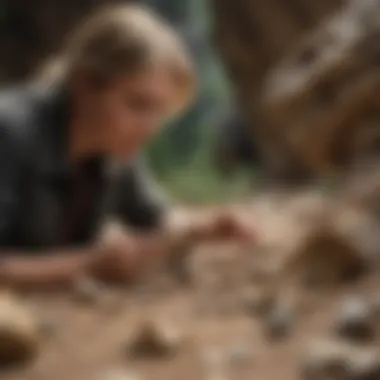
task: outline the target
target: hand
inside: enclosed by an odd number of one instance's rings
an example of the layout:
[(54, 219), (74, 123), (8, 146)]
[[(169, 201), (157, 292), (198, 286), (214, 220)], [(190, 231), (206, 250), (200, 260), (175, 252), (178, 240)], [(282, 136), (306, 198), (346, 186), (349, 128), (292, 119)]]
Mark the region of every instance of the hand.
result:
[(90, 264), (89, 270), (90, 274), (103, 281), (124, 283), (125, 282), (129, 282), (135, 278), (140, 274), (143, 262), (139, 256), (139, 241), (133, 236), (126, 234), (121, 234), (119, 233), (100, 242), (98, 254), (94, 256)]
[(198, 227), (202, 230), (200, 234), (203, 240), (236, 240), (237, 242), (250, 243), (255, 243), (255, 233), (252, 225), (251, 225), (240, 215), (232, 211), (224, 211), (222, 212), (216, 213), (209, 215), (203, 223)]

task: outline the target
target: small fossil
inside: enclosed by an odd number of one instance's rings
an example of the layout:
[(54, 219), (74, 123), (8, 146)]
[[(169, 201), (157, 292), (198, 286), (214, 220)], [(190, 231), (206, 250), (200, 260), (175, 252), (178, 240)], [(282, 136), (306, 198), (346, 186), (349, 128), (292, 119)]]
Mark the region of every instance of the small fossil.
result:
[(143, 357), (166, 357), (174, 355), (179, 349), (183, 341), (183, 336), (176, 330), (168, 326), (164, 326), (151, 321), (146, 321), (137, 326), (132, 338), (128, 344), (128, 350), (132, 356), (140, 358)]

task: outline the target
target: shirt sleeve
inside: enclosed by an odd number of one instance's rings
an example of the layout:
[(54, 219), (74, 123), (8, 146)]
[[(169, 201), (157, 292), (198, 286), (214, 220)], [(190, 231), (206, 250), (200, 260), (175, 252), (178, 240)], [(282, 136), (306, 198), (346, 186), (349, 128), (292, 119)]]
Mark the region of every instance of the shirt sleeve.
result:
[(155, 182), (152, 177), (144, 162), (141, 159), (136, 162), (121, 169), (117, 175), (113, 195), (112, 212), (118, 219), (132, 228), (140, 230), (148, 230), (156, 228), (160, 226), (167, 209), (169, 203), (164, 194)]
[(23, 165), (23, 149), (21, 141), (13, 136), (9, 129), (0, 123), (0, 247), (7, 245), (13, 232), (18, 219), (20, 200), (20, 194)]

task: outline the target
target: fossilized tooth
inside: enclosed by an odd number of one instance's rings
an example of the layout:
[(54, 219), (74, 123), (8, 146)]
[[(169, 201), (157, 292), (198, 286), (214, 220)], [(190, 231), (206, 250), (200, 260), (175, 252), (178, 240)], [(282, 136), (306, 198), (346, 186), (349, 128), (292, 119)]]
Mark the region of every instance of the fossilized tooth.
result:
[(174, 355), (181, 347), (186, 337), (178, 330), (173, 327), (152, 321), (143, 321), (136, 329), (128, 341), (127, 346), (129, 354), (135, 357), (166, 357)]
[(15, 365), (33, 359), (37, 354), (41, 344), (42, 336), (36, 316), (21, 303), (16, 296), (8, 292), (0, 292), (0, 364), (5, 366), (8, 365)]

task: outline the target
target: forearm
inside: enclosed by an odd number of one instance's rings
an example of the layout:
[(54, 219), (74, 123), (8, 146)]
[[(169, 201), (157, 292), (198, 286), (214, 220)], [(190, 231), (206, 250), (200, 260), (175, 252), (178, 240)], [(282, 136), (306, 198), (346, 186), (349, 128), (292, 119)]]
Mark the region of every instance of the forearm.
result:
[(80, 249), (76, 250), (72, 250), (52, 252), (41, 255), (37, 254), (32, 256), (21, 252), (4, 252), (0, 253), (2, 258), (0, 264), (0, 284), (8, 287), (25, 288), (49, 288), (64, 287), (70, 285), (72, 281), (86, 271), (89, 260), (93, 253), (93, 249)]
[(176, 255), (180, 255), (189, 251), (192, 247), (206, 239), (206, 233), (200, 220), (196, 218), (188, 218), (186, 222), (182, 223), (179, 219), (175, 222), (173, 218), (170, 223), (163, 224), (160, 229), (147, 233), (143, 232), (136, 235), (139, 241), (139, 250), (138, 255), (142, 258), (142, 262), (151, 262), (155, 260), (164, 260), (172, 257)]

